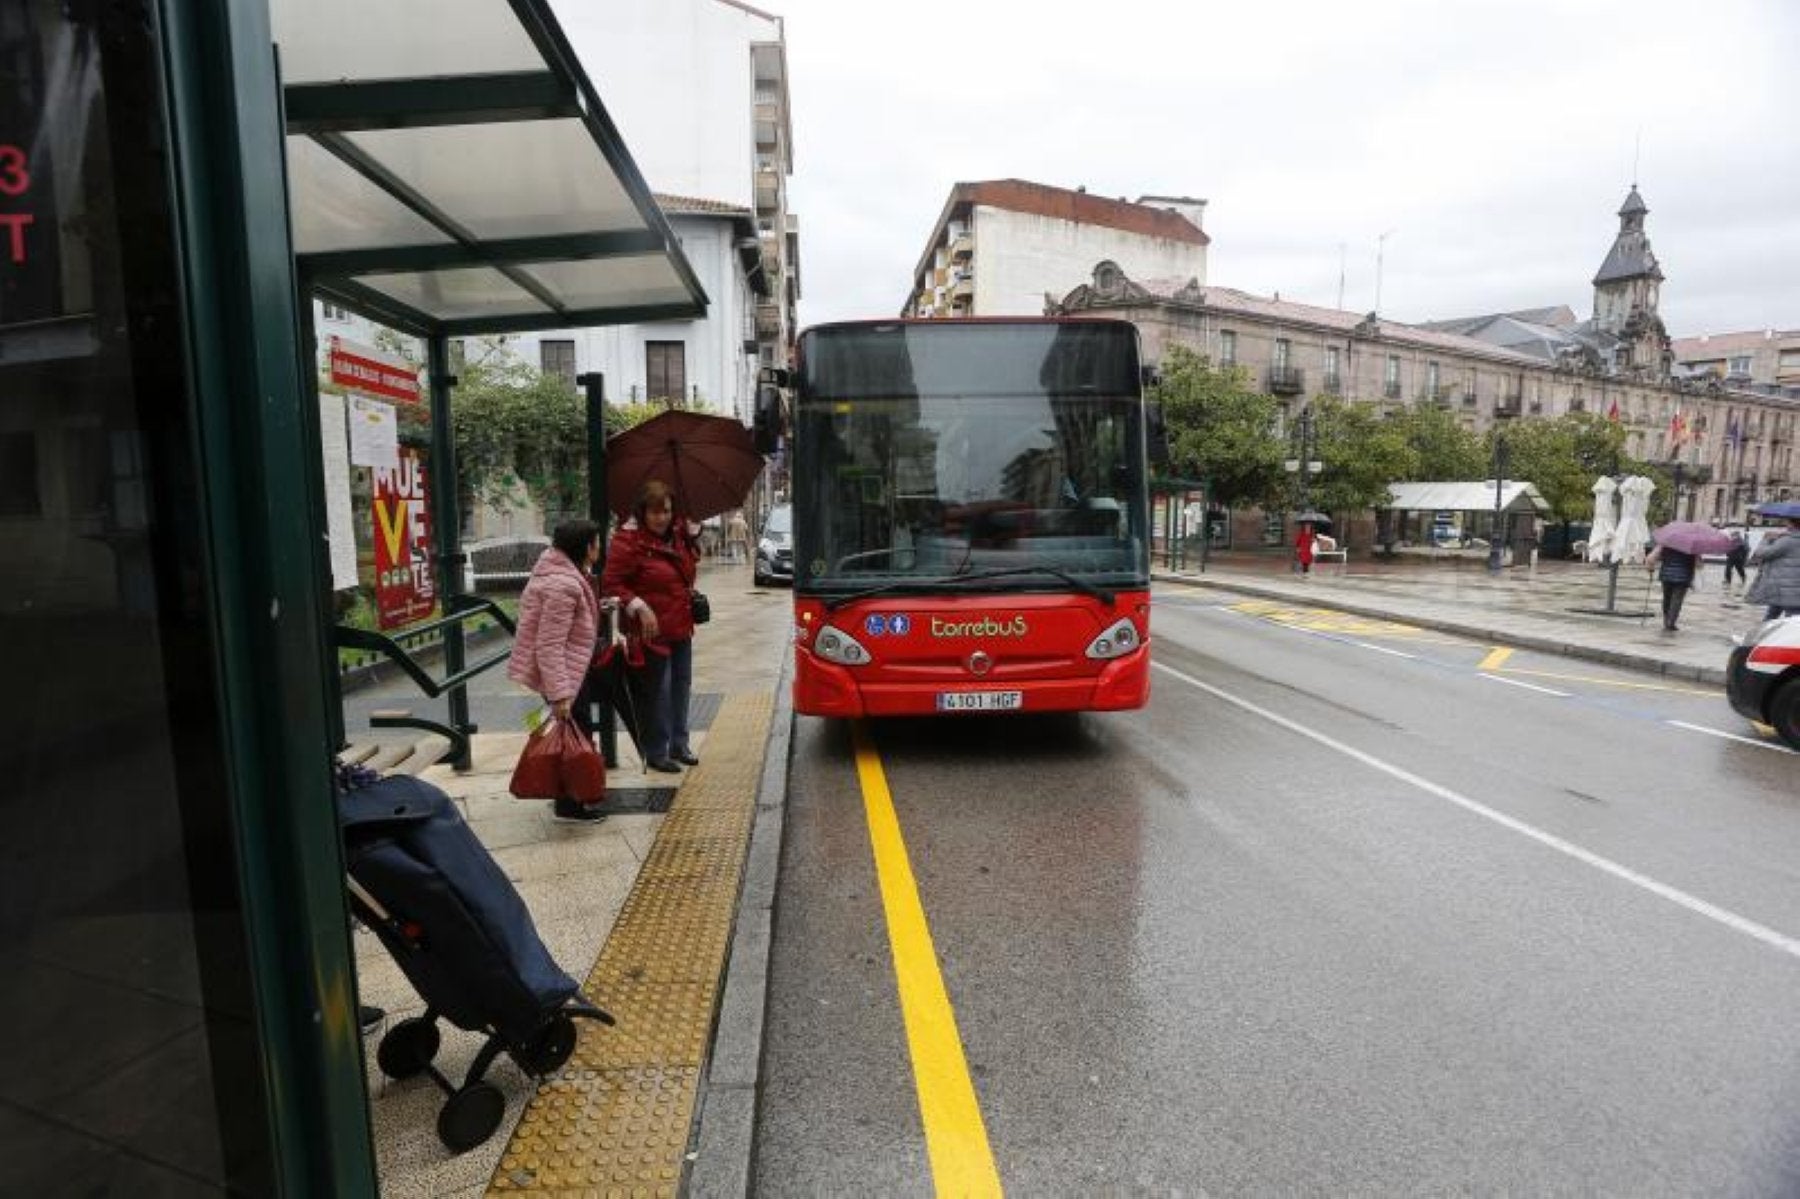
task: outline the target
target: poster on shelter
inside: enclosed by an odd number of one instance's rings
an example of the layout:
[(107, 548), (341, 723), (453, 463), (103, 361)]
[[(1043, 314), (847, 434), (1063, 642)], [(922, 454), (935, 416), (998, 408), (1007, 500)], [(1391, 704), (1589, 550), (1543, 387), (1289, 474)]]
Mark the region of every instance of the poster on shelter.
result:
[(345, 434), (345, 397), (322, 393), (319, 397), (327, 526), (333, 591), (354, 588), (358, 585), (357, 557), (350, 475), (351, 466)]
[(424, 463), (417, 448), (401, 446), (396, 467), (374, 469), (372, 500), (375, 551), (376, 593), (379, 628), (386, 630), (428, 618), (435, 609), (437, 597), (431, 554), (430, 528)]
[(356, 465), (391, 469), (398, 465), (398, 428), (395, 407), (391, 404), (352, 393), (348, 398), (350, 421), (350, 461)]

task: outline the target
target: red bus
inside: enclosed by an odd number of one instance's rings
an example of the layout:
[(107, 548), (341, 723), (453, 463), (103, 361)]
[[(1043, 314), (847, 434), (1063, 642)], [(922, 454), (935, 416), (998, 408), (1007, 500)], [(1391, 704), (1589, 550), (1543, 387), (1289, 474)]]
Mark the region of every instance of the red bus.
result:
[(841, 323), (810, 328), (800, 336), (792, 412), (796, 712), (824, 716), (1135, 709), (1148, 703), (1149, 527), (1147, 488), (1147, 424), (1137, 332), (1124, 321), (970, 319)]

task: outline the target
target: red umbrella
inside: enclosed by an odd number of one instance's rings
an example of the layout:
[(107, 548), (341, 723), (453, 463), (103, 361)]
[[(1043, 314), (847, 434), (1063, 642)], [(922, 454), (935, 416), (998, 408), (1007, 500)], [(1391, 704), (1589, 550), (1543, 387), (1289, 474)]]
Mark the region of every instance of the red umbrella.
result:
[(749, 430), (735, 419), (671, 409), (609, 439), (606, 453), (608, 505), (620, 517), (628, 516), (645, 482), (658, 479), (675, 490), (677, 510), (689, 519), (700, 520), (742, 506), (763, 464)]
[(1655, 543), (1669, 549), (1693, 555), (1712, 554), (1723, 554), (1731, 548), (1731, 540), (1728, 534), (1711, 526), (1694, 522), (1683, 521), (1667, 524), (1655, 530), (1652, 536)]

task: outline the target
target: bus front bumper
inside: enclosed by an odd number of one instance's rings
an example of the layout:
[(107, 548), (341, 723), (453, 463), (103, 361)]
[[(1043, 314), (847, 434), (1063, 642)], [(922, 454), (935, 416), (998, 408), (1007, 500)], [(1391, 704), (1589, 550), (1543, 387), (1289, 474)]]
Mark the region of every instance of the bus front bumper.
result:
[(837, 717), (944, 715), (938, 708), (938, 695), (948, 692), (991, 691), (1022, 691), (1021, 713), (1130, 710), (1145, 707), (1149, 697), (1149, 647), (1147, 643), (1129, 655), (1106, 664), (1095, 676), (1007, 681), (984, 680), (978, 685), (962, 685), (959, 681), (887, 683), (862, 681), (854, 670), (820, 659), (799, 648), (793, 687), (794, 710), (801, 715)]

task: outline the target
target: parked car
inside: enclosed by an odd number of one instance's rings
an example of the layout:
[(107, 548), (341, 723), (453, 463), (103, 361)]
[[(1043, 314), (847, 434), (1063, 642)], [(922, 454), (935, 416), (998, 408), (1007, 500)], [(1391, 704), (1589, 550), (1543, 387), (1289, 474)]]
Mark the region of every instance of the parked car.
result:
[(791, 505), (775, 505), (769, 512), (755, 551), (754, 562), (754, 583), (760, 587), (776, 580), (791, 583), (793, 576), (793, 534)]
[(1769, 620), (1748, 634), (1732, 652), (1728, 666), (1727, 693), (1732, 707), (1746, 718), (1769, 725), (1790, 745), (1800, 751), (1800, 614)]

